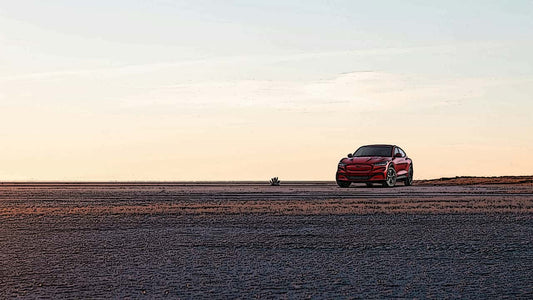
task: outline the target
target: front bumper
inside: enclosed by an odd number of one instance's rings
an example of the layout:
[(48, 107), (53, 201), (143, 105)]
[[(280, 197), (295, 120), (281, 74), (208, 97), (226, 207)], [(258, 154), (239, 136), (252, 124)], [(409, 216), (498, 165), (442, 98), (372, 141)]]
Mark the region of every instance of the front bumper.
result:
[(362, 172), (352, 171), (348, 171), (344, 169), (338, 168), (336, 175), (336, 180), (340, 181), (355, 182), (363, 183), (368, 182), (382, 182), (386, 180), (386, 170), (387, 170), (386, 166), (379, 166), (374, 168), (371, 170)]

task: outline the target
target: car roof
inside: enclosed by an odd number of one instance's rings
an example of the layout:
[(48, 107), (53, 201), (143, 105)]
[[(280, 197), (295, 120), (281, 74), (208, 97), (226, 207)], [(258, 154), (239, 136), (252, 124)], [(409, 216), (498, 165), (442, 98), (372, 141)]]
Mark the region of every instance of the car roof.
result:
[(369, 145), (364, 145), (360, 147), (369, 146), (389, 146), (396, 147), (396, 145), (388, 144), (373, 144)]

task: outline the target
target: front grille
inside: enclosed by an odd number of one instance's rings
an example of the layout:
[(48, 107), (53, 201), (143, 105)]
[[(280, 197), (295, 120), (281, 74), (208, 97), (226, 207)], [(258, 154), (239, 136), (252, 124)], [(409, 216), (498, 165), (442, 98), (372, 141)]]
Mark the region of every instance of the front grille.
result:
[(351, 165), (347, 165), (346, 167), (347, 171), (356, 171), (354, 172), (361, 171), (370, 171), (372, 168), (372, 166), (367, 164), (353, 164)]

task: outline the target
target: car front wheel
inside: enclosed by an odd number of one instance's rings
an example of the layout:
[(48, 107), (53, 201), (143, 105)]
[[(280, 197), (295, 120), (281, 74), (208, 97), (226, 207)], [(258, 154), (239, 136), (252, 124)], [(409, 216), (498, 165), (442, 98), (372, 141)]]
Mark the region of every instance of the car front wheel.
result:
[(338, 186), (342, 188), (346, 188), (350, 186), (351, 182), (347, 181), (341, 181), (337, 180), (336, 182)]
[(394, 187), (396, 183), (396, 172), (393, 166), (389, 166), (389, 167), (386, 174), (386, 180), (383, 184), (384, 187)]

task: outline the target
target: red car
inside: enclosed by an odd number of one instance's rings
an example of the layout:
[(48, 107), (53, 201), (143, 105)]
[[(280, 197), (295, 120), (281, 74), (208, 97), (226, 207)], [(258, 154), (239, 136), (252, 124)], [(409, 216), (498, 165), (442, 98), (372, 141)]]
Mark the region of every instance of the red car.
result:
[(401, 148), (395, 145), (367, 145), (359, 148), (353, 154), (349, 153), (347, 157), (340, 160), (336, 175), (336, 181), (339, 187), (349, 187), (352, 182), (357, 183), (365, 183), (370, 187), (375, 183), (379, 183), (386, 187), (394, 187), (397, 181), (403, 181), (406, 186), (412, 185), (413, 180), (413, 165), (412, 161)]

